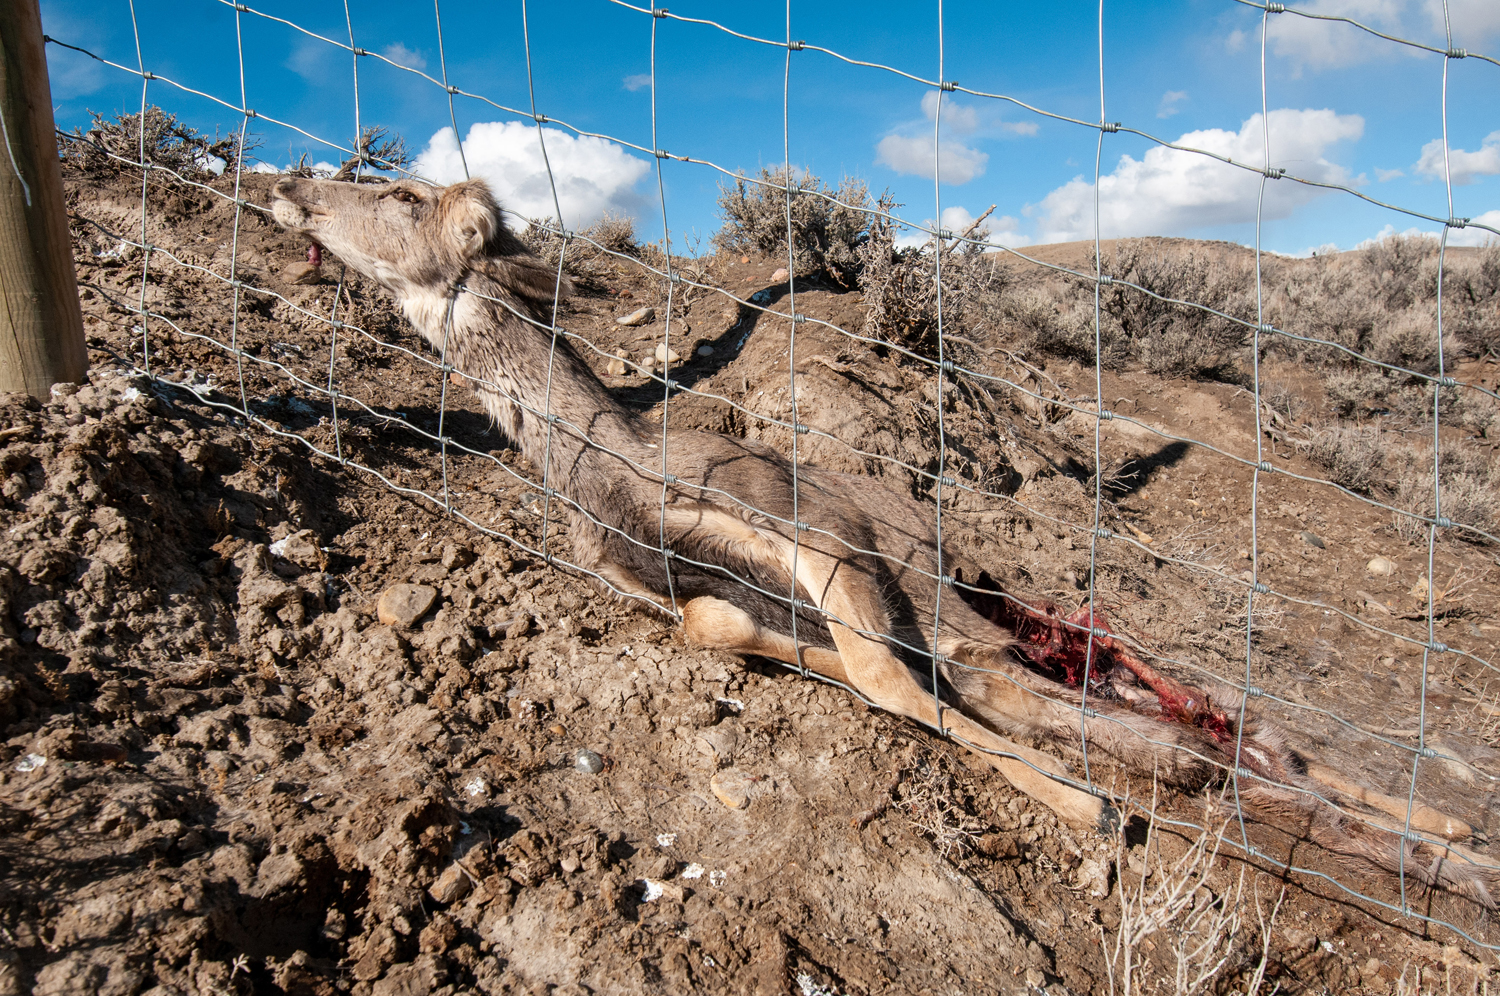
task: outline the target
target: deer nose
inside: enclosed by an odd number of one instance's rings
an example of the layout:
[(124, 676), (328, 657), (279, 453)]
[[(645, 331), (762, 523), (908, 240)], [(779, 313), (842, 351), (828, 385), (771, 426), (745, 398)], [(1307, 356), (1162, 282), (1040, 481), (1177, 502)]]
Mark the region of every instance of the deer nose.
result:
[(277, 181), (273, 188), (273, 192), (278, 195), (286, 198), (290, 197), (295, 188), (296, 182), (294, 178), (287, 177)]

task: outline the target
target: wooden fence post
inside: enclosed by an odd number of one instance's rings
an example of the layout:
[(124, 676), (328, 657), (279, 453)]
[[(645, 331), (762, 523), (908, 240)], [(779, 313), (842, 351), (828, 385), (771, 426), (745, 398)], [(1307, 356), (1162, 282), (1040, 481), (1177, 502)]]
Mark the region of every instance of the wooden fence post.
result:
[(0, 147), (0, 296), (0, 392), (24, 391), (40, 399), (48, 399), (52, 383), (82, 381), (88, 365), (62, 185), (38, 0), (0, 0)]

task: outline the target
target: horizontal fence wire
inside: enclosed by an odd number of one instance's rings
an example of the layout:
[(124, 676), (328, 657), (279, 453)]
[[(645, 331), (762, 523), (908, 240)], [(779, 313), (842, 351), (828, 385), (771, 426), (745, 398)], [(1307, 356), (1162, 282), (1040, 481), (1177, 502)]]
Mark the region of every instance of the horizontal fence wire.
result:
[[(1272, 166), (1264, 64), (1268, 22), (1274, 14), (1338, 22), (1394, 43), (1443, 55), (1443, 149), (1447, 160), (1447, 72), (1449, 63), (1466, 57), (1500, 65), (1488, 56), (1452, 48), (1446, 50), (1383, 33), (1346, 18), (1260, 3), (1232, 0), (1261, 10), (1261, 88), (1264, 161), (1260, 165), (1165, 141), (1145, 131), (1106, 121), (1102, 0), (1099, 5), (1100, 120), (1091, 122), (1044, 109), (1008, 95), (971, 89), (944, 78), (942, 39), (945, 36), (941, 0), (936, 3), (938, 50), (936, 79), (793, 39), (793, 5), (787, 0), (785, 39), (760, 38), (708, 19), (680, 16), (655, 6), (609, 1), (651, 18), (652, 147), (585, 130), (538, 111), (531, 63), (531, 37), (522, 2), (522, 31), (531, 104), (529, 111), (502, 104), (453, 83), (443, 55), (441, 3), (435, 1), (442, 80), (358, 45), (346, 2), (347, 44), (232, 0), (217, 0), (234, 10), (241, 83), (238, 103), (149, 71), (140, 53), (140, 25), (131, 16), (137, 44), (137, 68), (101, 56), (87, 49), (48, 37), (49, 42), (141, 80), (140, 154), (136, 160), (59, 130), (59, 140), (91, 147), (121, 166), (142, 171), (140, 237), (133, 239), (99, 222), (79, 215), (74, 220), (142, 253), (141, 288), (138, 303), (121, 300), (95, 284), (89, 287), (116, 308), (139, 317), (140, 355), (114, 357), (165, 397), (186, 397), (224, 413), (229, 423), (302, 446), (310, 453), (456, 518), (474, 530), (528, 555), (591, 579), (622, 598), (673, 617), (681, 618), (678, 596), (671, 588), (674, 565), (692, 566), (720, 574), (791, 610), (794, 645), (799, 611), (927, 660), (934, 697), (938, 695), (940, 665), (987, 670), (936, 651), (945, 588), (986, 595), (993, 593), (946, 575), (942, 563), (944, 494), (960, 491), (1089, 538), (1088, 622), (1058, 621), (1087, 638), (1091, 664), (1099, 634), (1093, 614), (1100, 597), (1097, 587), (1099, 543), (1120, 542), (1188, 574), (1233, 587), (1245, 596), (1245, 665), (1240, 679), (1228, 679), (1193, 660), (1162, 653), (1127, 632), (1109, 635), (1145, 659), (1189, 671), (1234, 691), (1242, 723), (1250, 701), (1271, 701), (1290, 711), (1326, 719), (1411, 756), (1406, 819), (1400, 834), (1377, 819), (1347, 808), (1337, 798), (1304, 786), (1276, 782), (1239, 764), (1228, 764), (1166, 740), (1155, 739), (1088, 705), (1087, 666), (1079, 702), (1052, 695), (999, 670), (986, 671), (1049, 705), (1060, 705), (1079, 714), (1078, 741), (1084, 753), (1082, 780), (1041, 770), (1025, 757), (973, 744), (942, 726), (943, 710), (951, 707), (935, 701), (938, 733), (978, 752), (1007, 757), (1049, 777), (1091, 793), (1105, 790), (1090, 776), (1088, 720), (1116, 725), (1152, 747), (1182, 752), (1221, 770), (1237, 800), (1243, 779), (1273, 786), (1315, 800), (1349, 819), (1404, 841), (1446, 848), (1446, 841), (1412, 830), (1421, 760), (1464, 761), (1427, 745), (1427, 684), (1432, 654), (1449, 655), (1499, 673), (1493, 662), (1435, 639), (1434, 551), (1439, 530), (1463, 532), (1492, 544), (1500, 539), (1476, 523), (1453, 521), (1442, 514), (1439, 389), (1461, 389), (1500, 400), (1495, 390), (1449, 377), (1442, 367), (1442, 263), (1449, 231), (1472, 227), (1500, 235), (1500, 230), (1452, 215), (1451, 177), (1447, 178), (1449, 215), (1442, 218), (1386, 203), (1347, 186), (1297, 176)], [(562, 241), (555, 279), (561, 288), (569, 248), (576, 243), (666, 286), (667, 304), (661, 346), (670, 355), (674, 295), (678, 290), (704, 290), (739, 308), (739, 324), (764, 322), (766, 333), (784, 323), (788, 342), (790, 421), (672, 379), (669, 365), (661, 372), (635, 364), (662, 392), (660, 466), (651, 466), (604, 444), (551, 410), (551, 360), (547, 394), (541, 409), (469, 370), (458, 371), (449, 363), (446, 334), (436, 360), (337, 317), (339, 295), (327, 316), (310, 311), (273, 290), (238, 276), (240, 220), (246, 210), (269, 214), (269, 209), (243, 196), (245, 137), (252, 120), (284, 127), (355, 162), (356, 176), (367, 168), (422, 179), (409, 169), (379, 158), (361, 145), (359, 59), (371, 57), (444, 90), (457, 139), (455, 98), (468, 98), (536, 126), (557, 217), (535, 224)], [(1199, 155), (1258, 175), (1262, 200), (1268, 183), (1285, 181), (1333, 189), (1391, 211), (1444, 226), (1439, 248), (1436, 375), (1381, 361), (1339, 343), (1288, 331), (1264, 322), (1259, 215), (1257, 214), (1255, 260), (1257, 312), (1253, 321), (1200, 303), (1161, 295), (1138, 284), (1106, 274), (1098, 230), (1098, 183), (1106, 134), (1133, 134), (1161, 148)], [(934, 118), (934, 177), (941, 145), (936, 141), (945, 94), (957, 93), (1009, 103), (1040, 116), (1096, 131), (1094, 271), (1052, 264), (983, 238), (931, 228), (880, 208), (850, 203), (793, 182), (788, 106), (795, 52), (813, 51), (858, 68), (895, 74), (938, 94)], [(675, 267), (662, 161), (669, 159), (706, 168), (717, 175), (784, 194), (787, 227), (787, 273), (796, 274), (790, 200), (794, 197), (816, 197), (864, 216), (928, 234), (934, 251), (938, 335), (935, 356), (796, 312), (796, 278), (791, 279), (786, 311), (692, 278)], [(1393, 505), (1321, 477), (1300, 474), (1264, 459), (1259, 359), (1262, 336), (1333, 349), (1355, 362), (1427, 383), (1433, 389), (1433, 515)], [(1104, 406), (1099, 294), (1104, 287), (1122, 287), (1162, 302), (1211, 314), (1246, 329), (1253, 338), (1255, 447), (1252, 457), (1212, 441), (1169, 432)], [(1259, 494), (1262, 475), (1282, 475), (1426, 527), (1428, 571), (1426, 640), (1384, 628), (1322, 599), (1296, 597), (1260, 581)], [(963, 246), (972, 251), (999, 252), (1094, 288), (1094, 394), (1093, 398), (1057, 398), (996, 373), (973, 370), (946, 357), (942, 279), (944, 245)], [(804, 533), (839, 542), (850, 554), (881, 560), (937, 583), (932, 647), (863, 629), (825, 608), (798, 599), (795, 580), (790, 590), (774, 591), (724, 567), (671, 550), (666, 539), (666, 508), (672, 487), (716, 499), (784, 527), (791, 534), (795, 563)], [(782, 182), (752, 177), (700, 157), (669, 153), (660, 148), (656, 134), (657, 30), (670, 21), (691, 29), (709, 29), (757, 45), (784, 49)], [(1102, 435), (1103, 422), (1121, 421), (1155, 436), (1214, 454), (1251, 471), (1251, 569), (1249, 579), (1189, 558), (1165, 552), (1104, 525)], [(1369, 632), (1422, 650), (1422, 691), (1415, 745), (1375, 732), (1327, 708), (1280, 695), (1256, 683), (1256, 597), (1331, 613)], [(1091, 419), (1093, 431), (1092, 516), (1089, 522), (1077, 522), (1032, 506), (1013, 494), (992, 491), (946, 473), (946, 430), (941, 400), (945, 382), (985, 384), (1026, 396), (1042, 404)], [(815, 324), (843, 336), (853, 343), (895, 351), (933, 372), (937, 393), (938, 458), (935, 472), (898, 458), (866, 450), (800, 420), (796, 387), (798, 325)], [(454, 437), (446, 428), (449, 376), (454, 373), (546, 422), (549, 455), (555, 432), (616, 458), (623, 466), (661, 484), (661, 525), (654, 544), (604, 520), (550, 482), (551, 459), (544, 459), (539, 481), (513, 468), (494, 454)], [(799, 521), (799, 436), (809, 436), (839, 444), (851, 455), (902, 470), (931, 486), (938, 568), (934, 571)], [(556, 180), (547, 157), (545, 123), (649, 155), (656, 162), (658, 201), (664, 225), (660, 266), (601, 244), (586, 233), (565, 226)], [(673, 399), (687, 394), (723, 404), (762, 425), (789, 431), (792, 458), (792, 518), (770, 513), (723, 489), (678, 482), (668, 470), (669, 417)], [(349, 145), (256, 112), (245, 99), (246, 51), (240, 28), (243, 16), (274, 22), (352, 57), (355, 96), (355, 140)], [(151, 162), (144, 147), (148, 88), (155, 82), (212, 102), (240, 116), (233, 194)], [(436, 433), (373, 406), (336, 384), (339, 333), (427, 368), (439, 378), (438, 427)], [(227, 274), (190, 261), (172, 248), (150, 244), (147, 201), (153, 173), (233, 204), (235, 220)], [(589, 567), (559, 557), (547, 546), (554, 498), (570, 514), (638, 547), (661, 555), (670, 590), (658, 599), (622, 589)], [(249, 294), (273, 299), (301, 317), (325, 325), (330, 336), (326, 384), (278, 360), (256, 355), (240, 341), (241, 301)], [(477, 520), (449, 485), (450, 459), (469, 458), (500, 468), (512, 480), (541, 498), (540, 542), (536, 545)], [(357, 410), (361, 417), (388, 428), (399, 427), (438, 454), (442, 469), (442, 492), (407, 486), (381, 469), (353, 458), (341, 445), (341, 414)], [(194, 329), (146, 306), (152, 260), (218, 281), (233, 292), (234, 308), (228, 341)], [(247, 388), (246, 367), (255, 368), (314, 398), (323, 398), (332, 416), (333, 450), (256, 412), (268, 399), (252, 399)], [(210, 347), (226, 362), (233, 361), (235, 381), (230, 393), (221, 385), (185, 378), (174, 381), (152, 366), (151, 323)], [(1411, 907), (1404, 846), (1399, 849), (1400, 902), (1397, 905), (1359, 891), (1325, 872), (1293, 865), (1288, 870), (1330, 882), (1345, 894), (1394, 912), (1448, 928), (1484, 949), (1499, 950), (1461, 927)], [(508, 309), (513, 317), (551, 335), (554, 351), (560, 341), (614, 359), (610, 349), (561, 324), (555, 302), (550, 322), (541, 322), (510, 303), (465, 286), (457, 290)], [(1252, 858), (1269, 856), (1257, 850), (1245, 828), (1245, 809), (1237, 804), (1240, 841), (1226, 841)], [(867, 704), (875, 704), (856, 688), (793, 664), (804, 673), (846, 689)], [(1203, 832), (1207, 827), (1156, 813), (1163, 824)], [(942, 219), (939, 181), (934, 180), (934, 217)], [(1008, 592), (998, 595), (1020, 609), (1032, 605)], [(1471, 860), (1467, 854), (1449, 851), (1447, 861)], [(450, 300), (446, 328), (451, 331), (455, 298)]]

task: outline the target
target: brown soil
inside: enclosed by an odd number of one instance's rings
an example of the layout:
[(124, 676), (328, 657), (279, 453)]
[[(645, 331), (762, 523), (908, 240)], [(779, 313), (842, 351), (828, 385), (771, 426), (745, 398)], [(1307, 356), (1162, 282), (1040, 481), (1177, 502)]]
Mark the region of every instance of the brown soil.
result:
[[(67, 177), (93, 374), (44, 405), (9, 395), (0, 426), (0, 993), (797, 993), (1106, 992), (1124, 892), (1168, 880), (1194, 834), (1146, 836), (1138, 817), (1120, 837), (1068, 826), (934, 735), (776, 665), (685, 647), (666, 622), (601, 598), (584, 580), (525, 551), (568, 555), (568, 542), (465, 386), (442, 382), (384, 297), (351, 275), (337, 316), (367, 332), (339, 334), (337, 385), (369, 407), (339, 406), (285, 376), (326, 384), (331, 336), (320, 316), (333, 309), (340, 265), (330, 258), (315, 285), (285, 285), (278, 275), (306, 249), (251, 210), (235, 230), (233, 204), (193, 188), (152, 189), (146, 238), (186, 263), (212, 269), (286, 296), (234, 295), (220, 280), (155, 255), (146, 291), (152, 372), (195, 392), (129, 373), (141, 360), (141, 258), (118, 241), (141, 236), (139, 178), (72, 174)], [(944, 529), (1016, 592), (1078, 606), (1088, 585), (1089, 538), (1048, 520), (1092, 521), (1093, 419), (984, 382), (950, 385), (939, 400), (932, 372), (814, 321), (798, 324), (796, 357), (788, 357), (788, 327), (707, 293), (677, 291), (671, 329), (683, 386), (665, 410), (672, 421), (758, 438), (790, 453), (794, 436), (726, 404), (785, 419), (793, 368), (799, 418), (830, 434), (796, 436), (799, 460), (871, 474), (923, 497), (926, 481), (900, 464), (934, 471), (940, 399), (948, 472), (971, 490), (948, 491)], [(1178, 673), (1244, 678), (1243, 590), (1172, 563), (1173, 558), (1240, 573), (1249, 541), (1249, 469), (1118, 419), (1106, 425), (1101, 448), (1113, 481), (1103, 523), (1158, 554), (1114, 540), (1099, 544), (1099, 605)], [(1194, 908), (1232, 903), (1232, 883), (1245, 872), (1245, 927), (1211, 990), (1245, 989), (1262, 958), (1258, 923), (1283, 887), (1261, 991), (1472, 991), (1496, 955), (1454, 932), (1364, 900), (1326, 878), (1281, 874), (1286, 854), (1381, 903), (1401, 904), (1392, 880), (1306, 852), (1261, 827), (1257, 865), (1220, 856)], [(1415, 744), (1423, 654), (1323, 607), (1260, 598), (1251, 679), (1281, 700), (1263, 702), (1299, 748), (1382, 791), (1405, 797), (1411, 758), (1373, 736)], [(1259, 491), (1261, 576), (1275, 589), (1422, 641), (1426, 548), (1403, 543), (1382, 511), (1282, 473), (1267, 475)], [(1497, 710), (1487, 671), (1450, 653), (1429, 664), (1427, 743), (1462, 760), (1419, 765), (1418, 799), (1472, 823), (1479, 853), (1496, 832)], [(661, 383), (604, 373), (610, 354), (654, 351), (663, 323), (624, 329), (612, 319), (646, 304), (666, 313), (664, 286), (631, 267), (596, 262), (560, 322), (601, 347), (594, 366), (623, 400), (662, 418)], [(1106, 407), (1167, 432), (1253, 455), (1253, 409), (1241, 387), (1107, 372)], [(1436, 638), (1493, 660), (1500, 637), (1493, 548), (1443, 538), (1433, 572), (1453, 593)], [(788, 286), (770, 284), (777, 260), (707, 259), (701, 279), (786, 311)], [(1092, 403), (1093, 370), (1053, 361), (1036, 374), (1002, 355), (990, 369), (1050, 398)], [(1413, 907), (1491, 945), (1500, 939), (1482, 908), (1446, 895), (1410, 894)], [(851, 330), (863, 322), (859, 296), (810, 285), (796, 289), (796, 311)], [(376, 600), (398, 582), (435, 588), (435, 603), (409, 629), (377, 622)], [(1170, 930), (1139, 943), (1148, 988), (1173, 991)], [(455, 509), (496, 536), (443, 512), (444, 462), (427, 437), (442, 430), (489, 459), (450, 451), (445, 484)], [(1322, 476), (1290, 443), (1266, 439), (1277, 469)], [(730, 810), (711, 785), (738, 775), (749, 805)], [(1163, 814), (1203, 821), (1202, 800), (1164, 799)], [(1285, 362), (1266, 375), (1317, 393), (1308, 372)], [(1398, 564), (1389, 578), (1365, 573), (1377, 553)], [(247, 176), (245, 197), (263, 203), (268, 179)], [(209, 337), (251, 354), (241, 369)], [(602, 771), (578, 770), (579, 750), (597, 753)], [(232, 415), (243, 391), (257, 424)], [(1493, 366), (1457, 372), (1493, 384)]]

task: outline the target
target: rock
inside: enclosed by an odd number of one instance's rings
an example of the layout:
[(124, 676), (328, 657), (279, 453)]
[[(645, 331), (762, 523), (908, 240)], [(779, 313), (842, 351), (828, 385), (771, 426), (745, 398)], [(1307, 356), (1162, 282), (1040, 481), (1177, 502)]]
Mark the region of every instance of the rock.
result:
[(465, 872), (456, 862), (447, 867), (428, 890), (429, 894), (436, 902), (446, 905), (464, 898), (472, 889), (473, 883)]
[(700, 751), (724, 763), (728, 763), (731, 759), (738, 742), (738, 726), (732, 719), (703, 731), (697, 736), (697, 746)]
[(380, 596), (377, 606), (377, 615), (380, 623), (394, 627), (409, 628), (431, 609), (438, 595), (437, 590), (431, 586), (402, 583), (390, 587)]
[(1396, 574), (1397, 566), (1395, 562), (1388, 558), (1377, 555), (1368, 562), (1366, 566), (1367, 572), (1374, 576), (1386, 577)]
[(616, 318), (616, 324), (621, 326), (634, 327), (648, 324), (656, 318), (654, 308), (648, 307), (643, 307), (624, 316)]
[(681, 357), (676, 351), (671, 349), (665, 344), (657, 344), (655, 351), (655, 359), (658, 363), (669, 364), (678, 362)]
[(777, 269), (771, 274), (770, 281), (773, 283), (779, 283), (785, 281), (789, 278), (789, 273), (785, 266)]
[(280, 274), (280, 278), (283, 282), (294, 285), (305, 285), (316, 284), (321, 281), (321, 272), (320, 267), (306, 261), (296, 261), (285, 267)]
[(642, 887), (641, 903), (650, 903), (662, 898), (666, 898), (678, 902), (683, 902), (685, 895), (683, 887), (676, 883), (649, 878), (638, 879)]
[(644, 373), (649, 374), (653, 373), (657, 364), (656, 357), (650, 353), (642, 354), (639, 364)]
[(710, 345), (705, 344), (699, 346), (696, 351), (697, 355), (704, 357), (712, 356), (714, 353), (714, 347)]
[(327, 564), (327, 557), (317, 542), (317, 536), (312, 530), (304, 529), (271, 544), (268, 549), (274, 555), (308, 570), (323, 570)]
[(626, 375), (630, 367), (623, 356), (617, 356), (610, 359), (606, 365), (606, 374), (618, 377)]
[(1317, 548), (1322, 549), (1326, 548), (1326, 542), (1320, 537), (1310, 531), (1303, 531), (1299, 533), (1299, 537), (1306, 543)]
[(716, 797), (728, 808), (738, 810), (745, 809), (749, 804), (751, 791), (754, 783), (751, 777), (733, 768), (717, 772), (711, 779), (710, 787)]
[(590, 775), (596, 775), (602, 772), (605, 766), (602, 758), (595, 752), (585, 749), (581, 749), (575, 753), (574, 768), (577, 772)]

